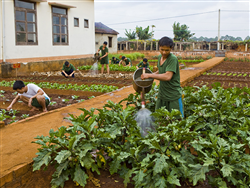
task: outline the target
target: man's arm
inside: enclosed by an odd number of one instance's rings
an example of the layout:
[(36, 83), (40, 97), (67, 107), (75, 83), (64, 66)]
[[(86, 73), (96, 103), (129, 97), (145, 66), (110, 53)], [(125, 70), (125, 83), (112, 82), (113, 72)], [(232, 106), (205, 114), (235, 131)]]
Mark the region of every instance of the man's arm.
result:
[(107, 53), (103, 56), (99, 58), (101, 59), (107, 56), (108, 54), (108, 52), (105, 52)]
[(17, 102), (20, 97), (18, 94), (12, 101), (11, 103), (7, 108), (7, 110), (10, 110), (15, 103)]
[(153, 74), (150, 74), (146, 73), (148, 74), (143, 74), (141, 75), (141, 79), (153, 78), (161, 81), (169, 81), (171, 80), (174, 73), (175, 72), (169, 71), (165, 72), (167, 73), (162, 74), (158, 74), (158, 70), (157, 72)]
[(120, 65), (121, 64), (123, 60), (122, 59), (119, 63), (119, 67)]

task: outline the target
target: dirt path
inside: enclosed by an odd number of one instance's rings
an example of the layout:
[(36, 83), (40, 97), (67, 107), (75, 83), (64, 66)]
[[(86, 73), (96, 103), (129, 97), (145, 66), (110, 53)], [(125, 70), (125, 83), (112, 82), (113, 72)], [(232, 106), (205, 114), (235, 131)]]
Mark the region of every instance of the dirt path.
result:
[[(93, 108), (101, 108), (105, 104), (107, 100), (111, 100), (116, 103), (125, 98), (131, 93), (135, 92), (132, 86), (127, 87), (110, 93), (104, 94), (95, 98), (79, 103), (46, 113), (39, 114), (36, 118), (32, 117), (12, 124), (4, 128), (0, 129), (0, 151), (1, 155), (0, 166), (0, 177), (2, 181), (0, 186), (4, 184), (6, 180), (6, 176), (12, 172), (24, 167), (29, 164), (32, 163), (32, 159), (36, 156), (37, 149), (37, 145), (30, 143), (35, 140), (34, 137), (38, 135), (48, 135), (50, 129), (57, 129), (62, 126), (68, 126), (70, 123), (63, 118), (68, 116), (68, 112), (75, 115), (80, 115), (81, 111), (77, 108), (84, 108), (88, 109)], [(182, 85), (183, 85), (195, 78), (197, 76), (223, 61), (224, 58), (214, 58), (195, 66), (197, 68), (194, 70), (181, 70), (181, 81)]]

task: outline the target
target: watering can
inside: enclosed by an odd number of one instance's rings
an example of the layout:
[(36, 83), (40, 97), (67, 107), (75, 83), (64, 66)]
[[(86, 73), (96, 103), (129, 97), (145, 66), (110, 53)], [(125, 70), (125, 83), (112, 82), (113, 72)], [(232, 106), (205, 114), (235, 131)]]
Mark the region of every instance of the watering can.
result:
[(141, 93), (143, 90), (143, 94), (148, 93), (151, 89), (154, 79), (152, 78), (144, 79), (143, 81), (141, 78), (142, 73), (143, 75), (143, 71), (145, 71), (145, 73), (151, 73), (152, 75), (152, 71), (151, 70), (146, 68), (147, 69), (143, 68), (145, 69), (139, 68), (141, 69), (137, 69), (134, 73), (133, 78), (133, 87), (136, 92)]

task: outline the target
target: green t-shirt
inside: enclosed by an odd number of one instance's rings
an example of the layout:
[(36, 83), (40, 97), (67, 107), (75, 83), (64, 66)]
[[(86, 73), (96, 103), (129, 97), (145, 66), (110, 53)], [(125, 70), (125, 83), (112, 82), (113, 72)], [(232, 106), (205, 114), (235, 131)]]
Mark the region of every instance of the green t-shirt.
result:
[(127, 66), (129, 63), (130, 61), (130, 66), (132, 66), (132, 60), (131, 62), (130, 58), (126, 58), (128, 59), (124, 60)]
[(74, 72), (76, 69), (75, 68), (71, 63), (69, 67), (67, 67), (64, 63), (63, 66), (62, 70), (67, 71), (65, 72), (69, 72), (72, 68)]
[[(103, 56), (107, 53), (108, 53), (108, 49), (106, 46), (104, 50), (103, 49), (103, 44), (102, 47), (101, 45), (99, 49), (101, 50), (101, 56)], [(102, 60), (104, 61), (108, 61), (108, 55), (105, 57), (100, 60), (104, 59)]]
[(111, 63), (112, 64), (117, 64), (117, 60), (119, 64), (120, 61), (117, 57), (114, 61), (112, 58)]
[(161, 54), (158, 58), (158, 64), (157, 66), (160, 74), (167, 73), (165, 72), (170, 71), (174, 73), (171, 80), (169, 81), (160, 81), (160, 84), (158, 98), (167, 101), (173, 101), (179, 99), (181, 96), (182, 88), (181, 90), (180, 81), (180, 76), (179, 65), (177, 57), (171, 53), (170, 53), (166, 60), (165, 61), (162, 65), (160, 65), (160, 61), (162, 56)]
[(145, 65), (142, 60), (137, 66), (138, 67), (145, 67), (149, 68), (149, 64), (148, 61)]

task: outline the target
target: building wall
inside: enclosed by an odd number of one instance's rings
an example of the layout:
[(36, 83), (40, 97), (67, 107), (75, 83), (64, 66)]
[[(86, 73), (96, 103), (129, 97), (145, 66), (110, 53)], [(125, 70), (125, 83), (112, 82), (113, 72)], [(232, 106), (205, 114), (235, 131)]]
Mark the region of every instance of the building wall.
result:
[(108, 48), (109, 44), (107, 45), (109, 52), (110, 53), (117, 53), (117, 35), (107, 34), (100, 34), (96, 33), (95, 36), (95, 51), (97, 51), (101, 45), (102, 45), (104, 41), (107, 41), (109, 43), (109, 38), (107, 37), (112, 37), (112, 45), (111, 49), (109, 46)]
[[(94, 0), (84, 0), (72, 1), (60, 0), (59, 3), (69, 5), (76, 6), (76, 8), (68, 8), (68, 35), (69, 45), (53, 45), (52, 32), (52, 9), (48, 2), (55, 2), (50, 0), (46, 2), (36, 3), (37, 15), (37, 27), (38, 45), (16, 45), (15, 28), (14, 5), (14, 1), (5, 1), (5, 12), (6, 20), (8, 27), (5, 28), (6, 36), (6, 60), (11, 59), (33, 58), (42, 57), (68, 56), (93, 54), (95, 49), (95, 35), (94, 12)], [(74, 17), (79, 18), (79, 27), (74, 27)], [(84, 28), (84, 19), (89, 19), (89, 28)]]
[(1, 63), (3, 58), (2, 55), (2, 38), (3, 40), (2, 31), (2, 0), (0, 0), (0, 63)]
[(241, 52), (231, 51), (227, 51), (225, 54), (225, 55), (227, 58), (231, 58), (240, 59), (238, 58), (242, 59), (246, 59), (244, 58), (250, 59), (250, 53), (248, 52)]

